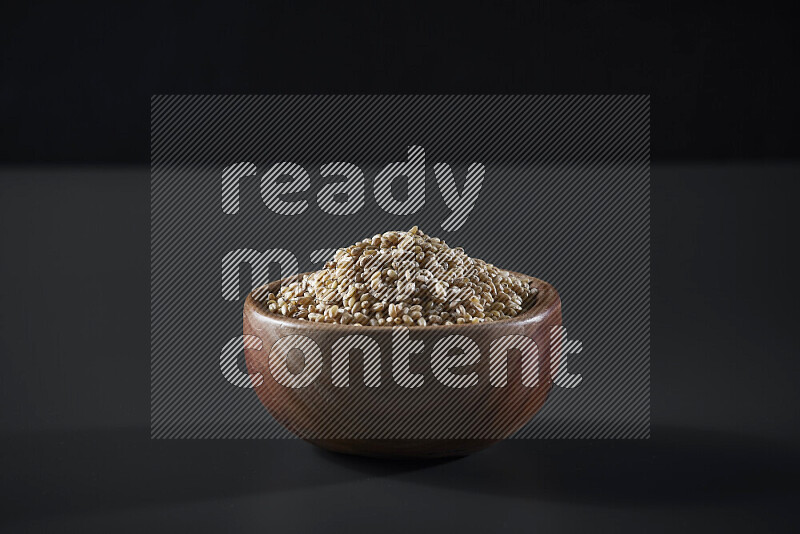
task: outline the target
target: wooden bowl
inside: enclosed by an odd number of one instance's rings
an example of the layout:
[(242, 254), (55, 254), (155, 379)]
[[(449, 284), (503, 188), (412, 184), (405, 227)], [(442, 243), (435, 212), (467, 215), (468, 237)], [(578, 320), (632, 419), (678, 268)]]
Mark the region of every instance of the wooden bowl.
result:
[[(556, 290), (546, 282), (513, 272), (539, 289), (535, 304), (517, 317), (490, 323), (412, 327), (405, 330), (411, 339), (421, 341), (424, 348), (409, 358), (411, 372), (422, 374), (424, 381), (419, 387), (404, 387), (395, 381), (392, 364), (403, 347), (398, 347), (393, 355), (393, 328), (388, 326), (362, 327), (304, 321), (269, 312), (264, 303), (253, 296), (276, 292), (281, 283), (289, 283), (302, 275), (271, 283), (250, 293), (244, 305), (243, 333), (247, 336), (257, 336), (262, 343), (245, 342), (245, 357), (249, 373), (260, 376), (253, 382), (259, 399), (273, 417), (297, 436), (323, 448), (343, 453), (383, 457), (432, 457), (463, 456), (484, 448), (511, 435), (529, 421), (542, 406), (550, 389), (556, 358), (551, 358), (551, 329), (561, 325), (561, 302)], [(270, 369), (270, 352), (275, 342), (285, 336), (304, 336), (315, 343), (321, 356), (321, 370), (314, 381), (302, 387), (289, 387), (278, 382)], [(465, 374), (477, 372), (478, 384), (460, 388), (448, 387), (440, 382), (431, 367), (431, 355), (437, 342), (454, 335), (471, 339), (480, 351), (480, 360), (453, 372)], [(349, 384), (345, 388), (332, 380), (332, 347), (337, 340), (356, 334), (374, 339), (380, 348), (380, 386), (368, 387), (365, 383), (363, 354), (356, 350), (349, 354)], [(525, 336), (535, 342), (538, 349), (538, 375), (520, 350), (498, 351), (507, 355), (506, 383), (501, 388), (490, 376), (490, 370), (496, 371), (502, 367), (490, 367), (490, 354), (493, 340), (496, 349), (504, 344), (499, 338), (514, 335)], [(303, 373), (307, 362), (301, 352), (283, 351), (286, 367), (293, 373)], [(527, 371), (523, 379), (523, 362)], [(533, 385), (532, 376), (539, 379)]]

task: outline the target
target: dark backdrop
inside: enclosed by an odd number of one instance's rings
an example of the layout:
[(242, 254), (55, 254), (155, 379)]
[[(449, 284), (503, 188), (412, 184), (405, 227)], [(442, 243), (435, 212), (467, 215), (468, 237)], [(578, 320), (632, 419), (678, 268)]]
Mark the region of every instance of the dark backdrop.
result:
[[(790, 3), (586, 2), (461, 2), (442, 7), (432, 2), (352, 8), (338, 3), (136, 3), (134, 9), (111, 2), (4, 2), (0, 15), (0, 320), (0, 531), (159, 532), (225, 530), (418, 532), (429, 529), (494, 532), (503, 527), (518, 531), (789, 531), (797, 522), (800, 427), (796, 202), (800, 169), (794, 125), (797, 119), (796, 34)], [(652, 261), (651, 440), (641, 441), (509, 441), (466, 459), (445, 463), (385, 463), (321, 454), (299, 441), (165, 441), (149, 439), (149, 96), (164, 93), (286, 93), (648, 93), (652, 95)]]
[(789, 2), (779, 3), (590, 1), (482, 2), (366, 3), (357, 9), (338, 2), (196, 2), (179, 5), (162, 2), (136, 2), (125, 8), (114, 2), (6, 2), (0, 20), (1, 75), (0, 94), (0, 159), (9, 162), (82, 162), (147, 163), (148, 107), (151, 94), (332, 93), (397, 93), (652, 94), (654, 160), (725, 158), (787, 158), (797, 154), (793, 140), (794, 117), (785, 106), (798, 92), (798, 82), (789, 75), (797, 66), (797, 39)]

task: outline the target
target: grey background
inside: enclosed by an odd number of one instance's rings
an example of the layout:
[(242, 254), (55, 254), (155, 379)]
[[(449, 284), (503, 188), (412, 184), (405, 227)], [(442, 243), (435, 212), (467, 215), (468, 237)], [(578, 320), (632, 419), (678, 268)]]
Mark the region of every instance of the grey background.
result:
[[(0, 348), (0, 531), (157, 532), (202, 531), (498, 531), (740, 532), (796, 530), (800, 455), (796, 255), (797, 141), (797, 35), (793, 3), (765, 0), (755, 5), (687, 2), (573, 1), (422, 3), (247, 2), (202, 0), (190, 3), (26, 2), (4, 3), (0, 26), (0, 111), (3, 127), (0, 131)], [(511, 440), (467, 459), (442, 464), (370, 462), (322, 454), (303, 442), (284, 440), (149, 440), (149, 97), (161, 93), (255, 94), (320, 93), (394, 93), (651, 94), (653, 99), (652, 244), (652, 435), (650, 440)]]
[(800, 466), (796, 378), (800, 370), (797, 340), (792, 327), (797, 287), (793, 280), (792, 227), (779, 223), (794, 203), (788, 194), (799, 171), (794, 165), (654, 166), (652, 171), (653, 261), (652, 435), (650, 440), (510, 440), (466, 459), (446, 463), (369, 461), (325, 454), (297, 440), (151, 440), (149, 436), (149, 228), (149, 172), (147, 168), (4, 169), (1, 180), (2, 249), (15, 252), (0, 262), (5, 283), (0, 286), (3, 362), (0, 414), (2, 418), (2, 526), (5, 531), (42, 531), (57, 528), (102, 532), (192, 528), (198, 530), (259, 530), (264, 529), (401, 531), (459, 526), (465, 530), (506, 529), (529, 532), (533, 525), (564, 531), (587, 529), (673, 532), (677, 529), (786, 530), (793, 524)]

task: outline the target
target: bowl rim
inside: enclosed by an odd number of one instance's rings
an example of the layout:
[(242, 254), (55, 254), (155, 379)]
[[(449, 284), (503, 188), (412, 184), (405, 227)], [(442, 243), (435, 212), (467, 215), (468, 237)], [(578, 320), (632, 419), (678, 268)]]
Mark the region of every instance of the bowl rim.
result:
[(318, 330), (345, 330), (356, 333), (361, 332), (390, 332), (392, 328), (403, 326), (412, 329), (424, 329), (428, 330), (432, 327), (437, 330), (448, 328), (468, 329), (495, 328), (507, 325), (520, 325), (543, 322), (557, 305), (560, 309), (560, 296), (552, 285), (540, 279), (527, 275), (509, 270), (503, 269), (511, 274), (534, 284), (539, 290), (535, 304), (523, 313), (511, 318), (496, 321), (473, 324), (435, 325), (420, 326), (416, 325), (392, 325), (364, 326), (356, 327), (352, 325), (333, 323), (316, 322), (288, 317), (264, 309), (263, 301), (255, 299), (252, 295), (258, 290), (286, 282), (290, 282), (314, 271), (302, 273), (269, 282), (251, 290), (248, 294), (244, 304), (244, 312), (250, 310), (269, 322), (284, 326), (311, 328)]

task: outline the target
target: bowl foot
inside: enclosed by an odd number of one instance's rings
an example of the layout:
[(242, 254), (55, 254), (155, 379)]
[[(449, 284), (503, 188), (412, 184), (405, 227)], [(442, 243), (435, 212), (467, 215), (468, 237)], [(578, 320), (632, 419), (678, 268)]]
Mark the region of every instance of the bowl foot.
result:
[(484, 449), (501, 440), (458, 439), (430, 440), (407, 440), (397, 439), (393, 440), (369, 439), (360, 440), (352, 439), (308, 439), (307, 441), (317, 446), (330, 451), (345, 454), (378, 458), (453, 458), (466, 456)]

